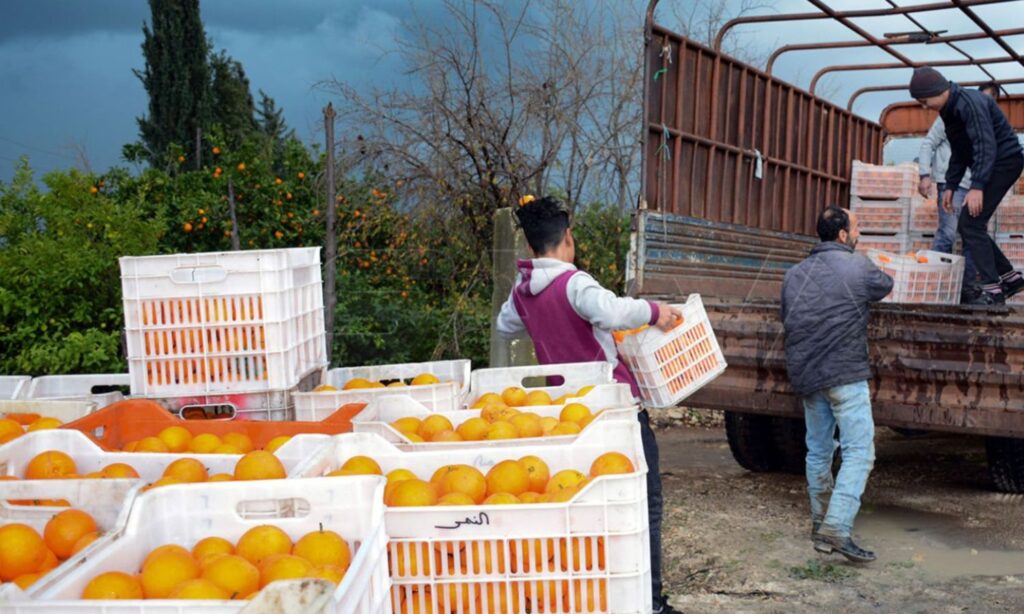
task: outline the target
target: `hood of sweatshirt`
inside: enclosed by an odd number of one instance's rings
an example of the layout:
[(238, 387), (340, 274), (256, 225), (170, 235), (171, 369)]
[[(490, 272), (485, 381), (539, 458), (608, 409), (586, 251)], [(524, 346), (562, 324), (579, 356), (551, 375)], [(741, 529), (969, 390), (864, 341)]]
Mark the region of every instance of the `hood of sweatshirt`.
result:
[(541, 293), (557, 278), (568, 271), (577, 271), (576, 267), (570, 263), (551, 258), (530, 259), (518, 260), (517, 265), (521, 278), (515, 291), (525, 296), (535, 296)]

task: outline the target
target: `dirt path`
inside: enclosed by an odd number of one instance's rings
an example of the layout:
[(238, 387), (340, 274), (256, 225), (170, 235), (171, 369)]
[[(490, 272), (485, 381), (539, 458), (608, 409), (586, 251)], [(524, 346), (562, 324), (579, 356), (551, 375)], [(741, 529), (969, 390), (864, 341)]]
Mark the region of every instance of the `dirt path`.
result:
[(909, 439), (880, 428), (876, 462), (855, 531), (858, 543), (877, 552), (879, 560), (867, 566), (849, 564), (838, 555), (820, 556), (811, 549), (804, 477), (800, 476), (749, 473), (733, 461), (722, 429), (677, 428), (658, 431), (666, 502), (664, 554), (666, 590), (675, 596), (671, 602), (684, 612), (922, 612), (1024, 612), (1024, 495), (1012, 496), (993, 493), (988, 481), (982, 444), (979, 439), (933, 435)]

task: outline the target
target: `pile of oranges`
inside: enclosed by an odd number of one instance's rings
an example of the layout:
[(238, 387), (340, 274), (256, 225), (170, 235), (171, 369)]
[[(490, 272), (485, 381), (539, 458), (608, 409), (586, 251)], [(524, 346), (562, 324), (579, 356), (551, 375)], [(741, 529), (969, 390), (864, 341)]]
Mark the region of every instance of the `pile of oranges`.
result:
[(483, 409), (492, 405), (502, 405), (508, 407), (559, 405), (567, 403), (570, 399), (582, 397), (589, 393), (595, 386), (588, 385), (583, 387), (574, 393), (567, 393), (553, 399), (546, 390), (532, 390), (528, 392), (520, 387), (508, 387), (500, 394), (493, 392), (485, 393), (476, 399), (470, 407), (472, 409)]
[(522, 410), (503, 404), (496, 403), (485, 406), (478, 415), (470, 418), (455, 426), (448, 417), (441, 414), (432, 414), (423, 418), (403, 417), (391, 423), (393, 428), (414, 443), (496, 440), (574, 435), (578, 434), (602, 412), (593, 413), (588, 406), (578, 403), (568, 403), (561, 409), (558, 419), (552, 416), (541, 416), (536, 413)]
[(247, 531), (234, 543), (222, 537), (210, 536), (196, 542), (190, 551), (177, 544), (163, 545), (149, 552), (136, 574), (117, 571), (102, 573), (92, 578), (82, 592), (82, 599), (249, 599), (273, 581), (306, 578), (329, 580), (337, 585), (348, 571), (352, 556), (350, 545), (337, 533), (321, 528), (306, 534), (293, 543), (292, 538), (280, 528), (272, 525), (260, 525)]
[[(202, 433), (194, 435), (182, 426), (172, 426), (164, 429), (155, 436), (149, 436), (138, 440), (127, 442), (121, 450), (128, 452), (217, 454), (245, 454), (257, 449), (250, 437), (240, 432), (231, 432), (221, 436), (211, 433)], [(288, 436), (278, 436), (269, 441), (263, 450), (273, 453), (291, 438)]]
[(58, 428), (62, 425), (62, 421), (53, 417), (47, 417), (32, 413), (12, 413), (0, 418), (0, 445), (13, 441), (28, 432)]
[(0, 526), (0, 580), (14, 583), (26, 590), (40, 578), (99, 537), (99, 529), (92, 515), (77, 509), (67, 509), (53, 516), (46, 524), (42, 535), (32, 527), (21, 523), (12, 523)]
[[(546, 462), (537, 456), (531, 455), (501, 461), (490, 468), (486, 475), (473, 466), (462, 464), (445, 465), (437, 469), (427, 481), (408, 468), (399, 468), (388, 472), (384, 496), (386, 505), (397, 507), (484, 505), (502, 505), (528, 503), (553, 503), (569, 501), (594, 478), (604, 475), (627, 474), (636, 472), (633, 463), (626, 455), (618, 452), (606, 452), (592, 462), (588, 475), (574, 469), (561, 470), (552, 475)], [(384, 475), (380, 465), (371, 457), (360, 455), (347, 459), (343, 465), (327, 476), (371, 475)]]
[[(343, 385), (342, 390), (346, 391), (360, 389), (429, 385), (443, 383), (440, 379), (434, 375), (429, 373), (421, 373), (412, 378), (407, 382), (403, 379), (398, 379), (375, 381), (364, 378), (354, 378), (348, 381)], [(326, 384), (315, 387), (314, 392), (337, 392), (339, 388)]]

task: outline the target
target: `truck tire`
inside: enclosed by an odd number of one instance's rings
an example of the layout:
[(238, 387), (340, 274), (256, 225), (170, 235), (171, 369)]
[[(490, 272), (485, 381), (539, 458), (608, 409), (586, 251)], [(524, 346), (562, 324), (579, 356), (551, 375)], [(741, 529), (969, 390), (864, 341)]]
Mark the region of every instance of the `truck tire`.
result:
[(725, 428), (730, 449), (734, 458), (741, 467), (754, 472), (770, 472), (779, 470), (779, 460), (774, 444), (772, 416), (725, 411)]
[(778, 470), (785, 473), (800, 475), (805, 474), (805, 466), (807, 450), (806, 443), (806, 429), (804, 420), (800, 419), (780, 417), (772, 417), (773, 437), (775, 452), (777, 456)]
[(1004, 492), (1017, 494), (1024, 493), (1024, 439), (992, 437), (986, 437), (986, 449), (989, 471), (996, 489)]

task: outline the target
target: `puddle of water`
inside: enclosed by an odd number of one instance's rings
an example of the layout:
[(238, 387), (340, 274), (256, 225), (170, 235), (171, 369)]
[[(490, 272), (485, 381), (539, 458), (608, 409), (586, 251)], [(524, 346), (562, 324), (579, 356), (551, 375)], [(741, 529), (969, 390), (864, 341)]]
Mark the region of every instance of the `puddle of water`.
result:
[(961, 526), (957, 518), (947, 515), (917, 511), (896, 506), (880, 506), (872, 508), (867, 507), (859, 514), (855, 531), (863, 538), (865, 548), (876, 546), (881, 564), (912, 562), (914, 567), (936, 577), (1024, 575), (1024, 551), (983, 548), (980, 533)]

